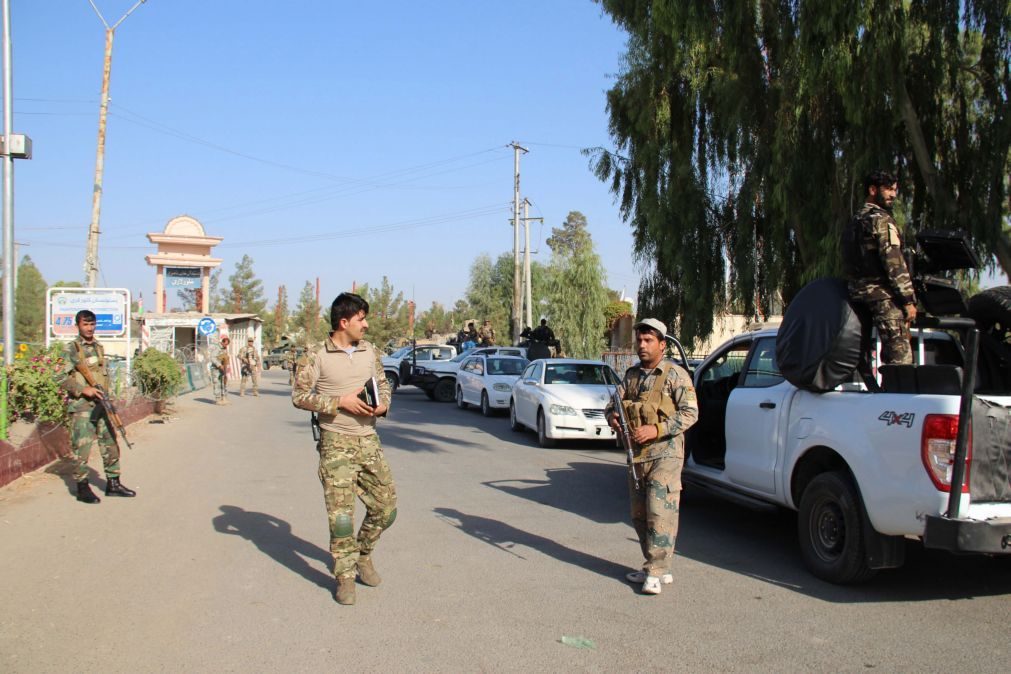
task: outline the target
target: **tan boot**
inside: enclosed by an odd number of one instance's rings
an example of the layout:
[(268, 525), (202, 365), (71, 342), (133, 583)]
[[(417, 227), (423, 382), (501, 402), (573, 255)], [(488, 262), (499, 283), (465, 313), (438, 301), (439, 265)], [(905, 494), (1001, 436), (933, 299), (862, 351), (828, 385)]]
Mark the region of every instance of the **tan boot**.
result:
[(334, 597), (339, 604), (346, 605), (353, 605), (355, 602), (355, 581), (354, 577), (337, 577), (337, 586)]
[(357, 566), (358, 576), (362, 583), (368, 586), (375, 587), (381, 584), (381, 578), (374, 566), (369, 556), (363, 556), (358, 558)]

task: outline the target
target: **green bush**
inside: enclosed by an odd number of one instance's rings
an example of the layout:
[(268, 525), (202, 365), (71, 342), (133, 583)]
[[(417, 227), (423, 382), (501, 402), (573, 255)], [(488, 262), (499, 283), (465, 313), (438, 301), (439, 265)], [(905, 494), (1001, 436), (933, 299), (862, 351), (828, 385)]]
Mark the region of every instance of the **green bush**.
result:
[(20, 353), (16, 354), (14, 364), (7, 368), (7, 375), (9, 384), (8, 407), (8, 420), (12, 422), (21, 419), (28, 421), (62, 423), (67, 420), (67, 394), (56, 384), (56, 377), (61, 370), (64, 362), (61, 356), (61, 345), (54, 344), (47, 350), (41, 350), (34, 354)]
[(149, 348), (133, 360), (132, 368), (134, 382), (144, 396), (154, 400), (163, 400), (173, 397), (179, 390), (183, 381), (183, 374), (177, 362), (170, 355), (153, 348)]

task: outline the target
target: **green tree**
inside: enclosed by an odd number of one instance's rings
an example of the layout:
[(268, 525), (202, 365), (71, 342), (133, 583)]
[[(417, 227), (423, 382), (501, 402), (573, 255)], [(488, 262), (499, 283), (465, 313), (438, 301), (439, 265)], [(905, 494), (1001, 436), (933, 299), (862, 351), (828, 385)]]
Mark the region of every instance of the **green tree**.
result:
[(369, 304), (368, 322), (369, 326), (366, 338), (382, 351), (390, 340), (409, 336), (409, 305), (404, 300), (402, 292), (397, 292), (389, 281), (388, 277), (384, 276), (380, 287), (374, 288), (366, 284), (358, 288), (358, 292)]
[(238, 313), (257, 314), (262, 318), (266, 318), (267, 308), (267, 302), (264, 296), (262, 283), (255, 275), (253, 268), (253, 259), (247, 255), (243, 255), (242, 259), (236, 263), (235, 271), (229, 278), (229, 286), (225, 294), (225, 301), (222, 311), (229, 313)]
[(499, 257), (497, 263), (493, 264), (490, 255), (482, 254), (475, 259), (471, 266), (469, 283), (466, 293), (466, 299), (472, 314), (464, 320), (473, 318), (476, 322), (476, 327), (480, 327), (484, 320), (489, 320), (503, 343), (508, 341), (512, 300), (512, 255), (504, 254)]
[(16, 278), (14, 336), (16, 341), (37, 344), (43, 342), (45, 333), (46, 299), (47, 285), (41, 273), (26, 254), (19, 265)]
[(607, 327), (605, 313), (609, 299), (603, 266), (593, 247), (592, 238), (587, 230), (585, 217), (575, 211), (570, 213), (560, 229), (554, 229), (548, 243), (552, 250), (548, 303), (552, 327), (566, 354), (571, 357), (584, 358), (599, 358), (604, 346), (604, 332)]
[(271, 348), (276, 347), (287, 330), (288, 326), (289, 311), (286, 286), (283, 285), (279, 287), (278, 296), (273, 309), (270, 314), (269, 319), (264, 322), (263, 327), (264, 343)]
[(967, 0), (959, 2), (863, 0), (841, 3), (734, 0), (716, 4), (658, 1), (597, 0), (630, 36), (621, 74), (606, 97), (615, 152), (591, 151), (593, 168), (618, 198), (622, 215), (633, 231), (634, 255), (645, 271), (639, 294), (639, 312), (666, 319), (686, 342), (711, 334), (714, 316), (736, 299), (750, 315), (771, 304), (779, 291), (787, 301), (806, 280), (838, 272), (840, 229), (863, 199), (862, 176), (879, 167), (899, 172), (904, 199), (900, 213), (909, 229), (958, 229), (971, 232), (981, 252), (1011, 271), (1011, 242), (1000, 226), (1008, 212), (1007, 185), (1011, 131), (1008, 116), (1010, 23), (1006, 0)]
[(416, 323), (416, 328), (421, 334), (432, 333), (446, 334), (451, 333), (455, 334), (459, 328), (455, 326), (454, 313), (452, 310), (447, 311), (445, 307), (437, 301), (433, 301), (429, 309), (422, 312), (417, 316)]
[(316, 299), (313, 284), (307, 280), (299, 296), (298, 303), (288, 325), (299, 332), (303, 346), (307, 346), (314, 342), (322, 342), (330, 332), (329, 317), (323, 314), (323, 310)]

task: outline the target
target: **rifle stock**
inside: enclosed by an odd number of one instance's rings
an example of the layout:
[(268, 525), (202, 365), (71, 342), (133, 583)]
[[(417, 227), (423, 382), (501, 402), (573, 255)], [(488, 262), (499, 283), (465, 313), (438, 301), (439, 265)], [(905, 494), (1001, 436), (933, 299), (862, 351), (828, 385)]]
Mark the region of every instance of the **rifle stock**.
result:
[(615, 410), (619, 425), (618, 436), (619, 441), (626, 451), (627, 462), (632, 476), (635, 487), (638, 491), (640, 485), (634, 462), (634, 442), (630, 435), (628, 419), (622, 401), (622, 396), (619, 387), (615, 386), (612, 391), (611, 397)]
[(105, 412), (106, 421), (113, 439), (118, 445), (117, 434), (121, 436), (124, 441), (131, 450), (132, 446), (126, 434), (125, 428), (119, 415), (104, 389), (95, 379), (88, 366), (83, 360), (76, 364), (75, 368), (85, 379), (89, 386), (98, 390), (101, 394), (98, 398), (99, 403)]

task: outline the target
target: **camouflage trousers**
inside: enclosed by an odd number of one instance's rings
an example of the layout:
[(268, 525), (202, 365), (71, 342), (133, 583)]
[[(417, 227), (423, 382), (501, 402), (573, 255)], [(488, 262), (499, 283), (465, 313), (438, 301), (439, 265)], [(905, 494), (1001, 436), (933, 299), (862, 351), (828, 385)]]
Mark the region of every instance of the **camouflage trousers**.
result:
[(73, 473), (75, 481), (80, 482), (88, 479), (88, 462), (93, 445), (98, 442), (106, 476), (111, 477), (120, 477), (119, 450), (110, 431), (102, 408), (96, 405), (93, 410), (74, 413), (70, 415), (70, 444), (73, 455), (74, 467)]
[(880, 360), (882, 364), (913, 364), (910, 340), (910, 332), (903, 313), (890, 298), (883, 300), (871, 300), (865, 302), (870, 311), (874, 325), (877, 327), (881, 346)]
[(638, 537), (644, 559), (643, 570), (650, 576), (660, 576), (671, 571), (679, 522), (679, 507), (683, 458), (662, 458), (635, 464), (640, 486), (637, 490), (629, 470), (628, 480), (631, 503), (631, 516), (633, 525)]
[[(383, 454), (378, 435), (352, 436), (323, 430), (317, 447), (320, 455), (319, 476), (323, 488), (330, 529), (330, 550), (334, 560), (333, 572), (336, 577), (354, 577), (359, 556), (369, 555), (375, 547), (383, 531), (392, 525), (396, 517), (396, 493), (390, 468)], [(364, 504), (367, 511), (356, 537), (354, 531), (354, 512), (356, 495)]]
[(222, 400), (226, 398), (227, 394), (227, 381), (225, 373), (214, 369), (212, 372), (214, 396), (216, 400)]
[(256, 371), (248, 372), (244, 371), (241, 376), (239, 390), (239, 395), (242, 396), (244, 395), (247, 383), (251, 381), (252, 390), (254, 395), (259, 395), (259, 375)]

